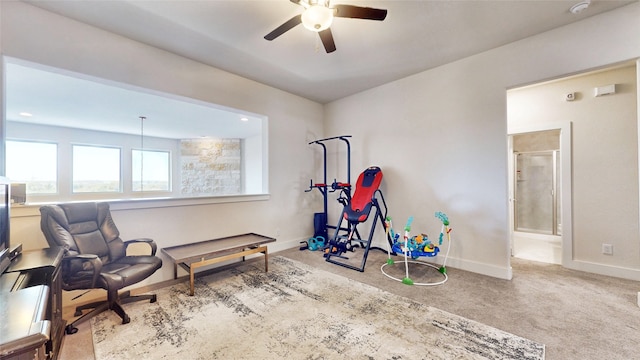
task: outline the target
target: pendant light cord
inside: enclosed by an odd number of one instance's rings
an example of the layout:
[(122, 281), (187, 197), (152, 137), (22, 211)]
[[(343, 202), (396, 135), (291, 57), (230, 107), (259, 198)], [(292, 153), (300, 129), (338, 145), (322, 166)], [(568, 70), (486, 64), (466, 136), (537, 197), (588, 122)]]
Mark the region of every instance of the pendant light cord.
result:
[(144, 190), (144, 186), (143, 178), (144, 170), (143, 172), (144, 166), (144, 120), (146, 120), (146, 116), (139, 116), (140, 120), (140, 174), (140, 188), (141, 194)]

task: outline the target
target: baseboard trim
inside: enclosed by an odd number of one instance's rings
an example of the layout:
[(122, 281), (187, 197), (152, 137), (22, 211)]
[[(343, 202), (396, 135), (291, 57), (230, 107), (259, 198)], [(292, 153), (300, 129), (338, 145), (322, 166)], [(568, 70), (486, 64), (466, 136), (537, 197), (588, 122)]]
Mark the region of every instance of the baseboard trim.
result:
[(471, 272), (496, 278), (507, 280), (512, 280), (513, 274), (511, 266), (503, 267), (491, 264), (482, 263), (473, 261), (456, 258), (449, 257), (447, 260), (447, 266), (454, 268)]
[[(500, 279), (511, 280), (513, 275), (512, 269), (510, 266), (507, 268), (494, 265), (456, 258), (452, 257), (448, 257), (446, 261), (446, 266), (457, 269), (467, 271)], [(422, 258), (419, 260), (439, 265), (443, 265), (444, 260), (445, 259), (439, 255), (432, 258)]]
[(269, 253), (274, 253), (280, 251), (287, 250), (293, 248), (298, 248), (303, 245), (300, 243), (309, 239), (305, 237), (301, 238), (289, 240), (277, 240), (276, 242), (272, 243), (269, 244)]
[(637, 281), (640, 281), (640, 269), (635, 269), (622, 267), (577, 260), (573, 260), (563, 265), (563, 266), (569, 269), (581, 271), (614, 277)]

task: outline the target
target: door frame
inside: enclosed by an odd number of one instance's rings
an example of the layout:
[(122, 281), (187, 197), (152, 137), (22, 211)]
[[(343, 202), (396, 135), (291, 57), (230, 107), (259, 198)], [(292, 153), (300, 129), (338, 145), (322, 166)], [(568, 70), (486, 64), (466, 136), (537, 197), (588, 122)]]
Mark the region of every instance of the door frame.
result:
[(562, 203), (558, 198), (558, 191), (555, 190), (559, 187), (558, 180), (558, 176), (560, 172), (557, 166), (559, 149), (555, 149), (553, 150), (539, 150), (518, 152), (514, 151), (514, 168), (515, 172), (514, 179), (514, 190), (513, 194), (514, 212), (514, 218), (513, 225), (514, 231), (519, 231), (518, 211), (519, 207), (518, 202), (519, 195), (518, 176), (522, 169), (518, 165), (518, 160), (519, 156), (546, 156), (550, 162), (551, 172), (550, 185), (551, 199), (551, 203), (548, 210), (551, 212), (550, 217), (550, 233), (547, 233), (540, 230), (536, 231), (523, 231), (536, 234), (558, 236), (558, 226), (560, 215), (557, 210), (558, 202)]
[(560, 222), (562, 225), (561, 242), (562, 240), (562, 266), (569, 267), (573, 259), (572, 208), (572, 155), (571, 151), (572, 147), (571, 142), (572, 123), (569, 121), (560, 121), (562, 122), (545, 123), (514, 127), (508, 130), (507, 134), (508, 138), (508, 157), (509, 217), (509, 232), (511, 251), (511, 255), (513, 252), (514, 230), (514, 205), (515, 183), (515, 163), (513, 145), (513, 136), (522, 134), (552, 130), (560, 130), (560, 160), (561, 158), (560, 175), (561, 207)]

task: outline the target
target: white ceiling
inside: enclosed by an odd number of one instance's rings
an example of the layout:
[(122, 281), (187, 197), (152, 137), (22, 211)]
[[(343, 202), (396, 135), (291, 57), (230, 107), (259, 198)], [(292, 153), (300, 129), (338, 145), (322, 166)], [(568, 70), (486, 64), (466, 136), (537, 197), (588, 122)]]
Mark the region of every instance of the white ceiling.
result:
[[(147, 136), (175, 139), (184, 139), (204, 137), (229, 138), (246, 138), (261, 134), (264, 117), (195, 100), (167, 94), (155, 93), (147, 89), (141, 89), (118, 83), (109, 82), (21, 61), (9, 58), (6, 65), (6, 118), (11, 121), (138, 135), (142, 132)], [(24, 111), (32, 116), (23, 116)]]
[(272, 41), (265, 41), (263, 36), (302, 11), (302, 7), (287, 0), (156, 0), (22, 0), (28, 3), (127, 37), (322, 103), (326, 103), (398, 79), (614, 9), (640, 0), (592, 0), (589, 8), (575, 15), (568, 10), (582, 0), (429, 0), (420, 1), (333, 0), (332, 3), (388, 9), (388, 14), (384, 22), (336, 17), (331, 27), (337, 50), (327, 55), (317, 34), (299, 25)]
[(338, 99), (372, 87), (546, 31), (637, 1), (633, 0), (593, 0), (588, 9), (576, 15), (569, 11), (570, 7), (582, 0), (439, 0), (422, 1), (332, 0), (337, 3), (387, 9), (389, 13), (383, 22), (357, 19), (336, 18), (331, 28), (338, 51), (329, 54), (325, 53), (317, 35), (300, 25), (271, 42), (262, 37), (301, 11), (302, 7), (287, 0), (168, 0), (162, 1), (128, 0), (94, 1), (82, 0), (27, 0), (32, 4), (127, 37), (302, 96), (323, 103)]

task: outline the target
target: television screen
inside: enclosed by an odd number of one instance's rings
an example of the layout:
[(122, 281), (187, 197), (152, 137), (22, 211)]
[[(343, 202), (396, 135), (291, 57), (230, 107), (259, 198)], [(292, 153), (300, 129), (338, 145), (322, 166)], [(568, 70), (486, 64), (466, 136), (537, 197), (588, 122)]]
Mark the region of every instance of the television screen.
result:
[(5, 177), (0, 177), (0, 274), (4, 271), (8, 265), (9, 261), (10, 243), (10, 182)]
[(10, 246), (10, 206), (10, 183), (7, 178), (0, 177), (0, 252), (1, 254), (4, 250), (8, 250)]

